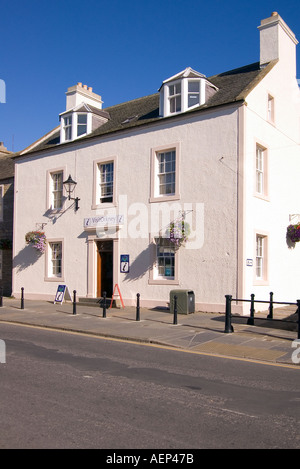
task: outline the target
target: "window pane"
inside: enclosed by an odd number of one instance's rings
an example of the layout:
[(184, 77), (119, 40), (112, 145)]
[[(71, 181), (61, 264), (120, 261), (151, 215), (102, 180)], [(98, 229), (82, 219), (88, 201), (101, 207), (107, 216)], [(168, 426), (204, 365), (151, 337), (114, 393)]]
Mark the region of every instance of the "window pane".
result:
[(263, 278), (263, 274), (264, 254), (264, 237), (262, 236), (257, 236), (256, 239), (256, 276), (259, 280)]
[(71, 140), (72, 136), (71, 127), (66, 127), (65, 130), (65, 140)]
[(76, 117), (78, 117), (78, 123), (81, 124), (86, 124), (87, 122), (87, 115), (85, 114), (80, 114)]
[(257, 147), (256, 152), (256, 191), (261, 194), (264, 192), (264, 151), (261, 147)]
[(189, 81), (188, 86), (188, 91), (193, 93), (194, 92), (199, 92), (200, 88), (200, 83), (197, 81)]
[(86, 125), (78, 125), (77, 130), (77, 136), (79, 136), (87, 133), (87, 129)]
[(157, 240), (157, 273), (158, 277), (169, 278), (174, 278), (175, 254), (174, 248), (168, 239), (161, 238)]
[(87, 115), (85, 114), (78, 114), (77, 117), (77, 136), (83, 135), (83, 134), (87, 133)]
[(256, 267), (256, 277), (258, 278), (262, 278), (262, 259), (258, 258), (257, 260)]
[(72, 136), (72, 116), (67, 116), (65, 117), (64, 118), (64, 128), (65, 140), (71, 140)]
[(263, 154), (262, 149), (258, 148), (256, 152), (256, 166), (258, 170), (262, 170), (263, 162)]
[(58, 209), (62, 207), (63, 195), (63, 173), (61, 172), (56, 172), (58, 173), (53, 173), (51, 174), (52, 182), (52, 201), (51, 205), (53, 209)]
[(189, 94), (188, 97), (188, 107), (191, 107), (200, 103), (199, 94)]
[(188, 107), (190, 107), (201, 104), (200, 103), (200, 82), (198, 81), (189, 81), (188, 84)]
[(158, 153), (158, 159), (159, 163), (158, 170), (159, 195), (174, 194), (175, 192), (175, 165), (176, 155), (175, 151), (167, 151), (169, 152)]
[(176, 103), (175, 98), (174, 98), (170, 100), (170, 111), (171, 113), (175, 113), (176, 111)]
[(50, 271), (50, 275), (56, 277), (60, 277), (62, 273), (62, 244), (60, 243), (50, 243), (50, 262), (51, 266)]
[(263, 177), (262, 173), (258, 172), (257, 173), (256, 190), (258, 193), (262, 194), (263, 192), (263, 180), (262, 175)]
[(113, 190), (114, 168), (114, 164), (112, 163), (104, 163), (106, 164), (101, 164), (99, 165), (100, 177), (100, 203), (105, 203), (114, 201), (113, 200)]
[(181, 110), (181, 83), (177, 83), (177, 84), (169, 86), (169, 93), (170, 113), (180, 112)]

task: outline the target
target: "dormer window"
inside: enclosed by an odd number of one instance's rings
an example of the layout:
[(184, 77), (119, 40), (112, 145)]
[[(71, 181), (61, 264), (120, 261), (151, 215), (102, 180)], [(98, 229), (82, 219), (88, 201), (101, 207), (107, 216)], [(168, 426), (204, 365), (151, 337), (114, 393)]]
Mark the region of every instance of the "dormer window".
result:
[(73, 87), (68, 88), (66, 104), (66, 110), (60, 114), (61, 129), (60, 130), (60, 143), (72, 141), (90, 134), (94, 130), (105, 124), (110, 118), (109, 113), (103, 110), (102, 109), (102, 100), (100, 96), (92, 92), (92, 88), (79, 83)]
[(61, 120), (61, 142), (71, 141), (75, 139), (88, 133), (88, 113), (78, 113), (73, 110), (72, 112), (64, 115)]
[(160, 115), (164, 117), (184, 112), (201, 105), (205, 103), (207, 99), (219, 90), (207, 80), (205, 76), (193, 70), (189, 67), (178, 74), (164, 81), (160, 89)]

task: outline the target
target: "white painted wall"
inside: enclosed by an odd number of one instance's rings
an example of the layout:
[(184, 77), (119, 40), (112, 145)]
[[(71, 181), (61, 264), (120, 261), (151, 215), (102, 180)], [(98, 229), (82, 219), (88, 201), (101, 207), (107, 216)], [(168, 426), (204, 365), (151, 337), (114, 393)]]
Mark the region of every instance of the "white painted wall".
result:
[[(300, 245), (290, 249), (286, 241), (286, 230), (289, 223), (289, 214), (300, 213), (299, 199), (300, 152), (299, 148), (300, 114), (300, 103), (299, 90), (294, 72), (294, 67), (286, 60), (289, 54), (293, 56), (289, 42), (287, 53), (282, 49), (279, 61), (247, 98), (246, 116), (245, 157), (245, 209), (247, 215), (245, 221), (245, 256), (254, 260), (253, 267), (245, 267), (245, 297), (250, 299), (250, 294), (254, 293), (257, 299), (268, 300), (270, 291), (274, 292), (274, 301), (284, 301), (295, 302), (299, 298), (300, 272), (299, 266), (300, 258)], [(267, 201), (255, 196), (255, 152), (256, 142), (268, 148), (268, 174), (269, 194)], [(269, 246), (268, 265), (268, 279), (263, 286), (255, 280), (255, 231), (259, 231), (268, 235)], [(267, 121), (267, 105), (268, 93), (274, 97), (275, 111), (275, 120), (274, 124)], [(266, 309), (266, 305), (262, 304), (255, 309)]]

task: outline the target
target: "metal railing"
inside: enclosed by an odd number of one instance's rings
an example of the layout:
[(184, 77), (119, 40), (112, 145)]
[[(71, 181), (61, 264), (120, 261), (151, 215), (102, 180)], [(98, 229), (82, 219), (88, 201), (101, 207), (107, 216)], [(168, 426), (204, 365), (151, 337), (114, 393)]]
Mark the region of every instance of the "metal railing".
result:
[(296, 312), (298, 316), (298, 333), (297, 338), (300, 339), (300, 299), (293, 303), (291, 302), (278, 302), (273, 300), (273, 292), (270, 292), (270, 300), (255, 300), (255, 295), (251, 293), (251, 299), (238, 299), (232, 298), (232, 295), (225, 295), (226, 300), (225, 313), (225, 326), (224, 333), (230, 333), (234, 332), (232, 324), (232, 320), (231, 305), (232, 301), (239, 302), (250, 302), (250, 314), (247, 321), (247, 325), (254, 325), (255, 303), (264, 303), (269, 304), (269, 314), (267, 315), (267, 319), (273, 319), (273, 304), (286, 305), (293, 305), (297, 306)]

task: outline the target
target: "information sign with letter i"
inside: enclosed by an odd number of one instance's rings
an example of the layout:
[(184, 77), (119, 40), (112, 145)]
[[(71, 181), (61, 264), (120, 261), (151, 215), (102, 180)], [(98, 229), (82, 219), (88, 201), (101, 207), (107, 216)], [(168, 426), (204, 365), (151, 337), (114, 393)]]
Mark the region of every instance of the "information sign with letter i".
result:
[(68, 287), (65, 285), (58, 285), (56, 294), (54, 302), (54, 304), (57, 303), (63, 304), (62, 303), (64, 299), (68, 299), (71, 301), (72, 301), (71, 296), (69, 292)]

